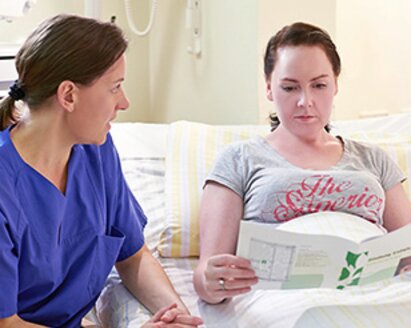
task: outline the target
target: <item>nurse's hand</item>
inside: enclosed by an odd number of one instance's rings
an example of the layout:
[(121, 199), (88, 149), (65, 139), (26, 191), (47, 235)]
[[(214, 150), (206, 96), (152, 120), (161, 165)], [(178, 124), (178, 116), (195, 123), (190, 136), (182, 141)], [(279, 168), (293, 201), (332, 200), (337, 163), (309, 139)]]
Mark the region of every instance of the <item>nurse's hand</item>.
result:
[(13, 315), (13, 316), (5, 318), (0, 318), (0, 328), (38, 328), (36, 327), (40, 328), (41, 327), (46, 328), (46, 326), (36, 324), (25, 321), (24, 321), (19, 317), (17, 315)]
[(183, 328), (197, 327), (203, 323), (202, 319), (194, 316), (192, 316), (183, 310), (176, 307), (178, 306), (174, 303), (170, 305), (161, 309), (153, 315), (153, 317), (141, 327), (146, 328), (179, 327)]
[(98, 326), (94, 323), (85, 318), (83, 318), (81, 322), (81, 327), (88, 328), (98, 328)]

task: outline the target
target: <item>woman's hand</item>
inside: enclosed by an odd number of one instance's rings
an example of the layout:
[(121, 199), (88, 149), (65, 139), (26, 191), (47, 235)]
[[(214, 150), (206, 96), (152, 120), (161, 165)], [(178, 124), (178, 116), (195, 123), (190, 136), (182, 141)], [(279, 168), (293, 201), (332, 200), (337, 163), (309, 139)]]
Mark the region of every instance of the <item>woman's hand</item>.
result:
[(249, 292), (251, 290), (251, 286), (256, 284), (258, 280), (249, 260), (230, 254), (221, 254), (212, 256), (207, 259), (204, 271), (204, 287), (210, 299), (210, 303), (218, 303), (228, 298)]
[(151, 319), (142, 326), (142, 328), (149, 328), (172, 327), (182, 327), (180, 328), (188, 327), (196, 327), (202, 324), (203, 322), (199, 317), (192, 316), (185, 311), (177, 307), (177, 304), (174, 303), (161, 309), (155, 313)]
[(401, 274), (407, 272), (411, 271), (411, 264), (408, 264), (401, 268), (400, 272)]
[(411, 271), (411, 257), (407, 257), (402, 259), (401, 260), (398, 266), (396, 271), (396, 275), (399, 274), (404, 274)]

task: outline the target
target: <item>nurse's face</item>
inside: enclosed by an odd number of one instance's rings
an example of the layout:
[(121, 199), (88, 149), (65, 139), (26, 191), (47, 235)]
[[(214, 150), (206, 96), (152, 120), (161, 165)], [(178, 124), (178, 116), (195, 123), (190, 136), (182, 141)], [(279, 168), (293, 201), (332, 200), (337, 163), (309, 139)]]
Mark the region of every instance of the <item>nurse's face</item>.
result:
[(293, 134), (302, 137), (309, 137), (314, 136), (318, 133), (323, 131), (325, 125), (329, 122), (332, 109), (333, 99), (337, 91), (337, 81), (330, 62), (323, 49), (317, 46), (287, 46), (278, 50), (278, 59), (269, 81), (267, 81), (267, 93), (268, 99), (274, 102), (280, 122), (280, 127), (285, 128)]
[(105, 142), (107, 134), (111, 127), (110, 123), (115, 119), (118, 110), (126, 110), (129, 104), (122, 87), (122, 83), (125, 78), (125, 57), (123, 55), (100, 77), (90, 85), (86, 86), (78, 86), (75, 103), (74, 110), (69, 116), (69, 127), (76, 143), (83, 144), (101, 144)]

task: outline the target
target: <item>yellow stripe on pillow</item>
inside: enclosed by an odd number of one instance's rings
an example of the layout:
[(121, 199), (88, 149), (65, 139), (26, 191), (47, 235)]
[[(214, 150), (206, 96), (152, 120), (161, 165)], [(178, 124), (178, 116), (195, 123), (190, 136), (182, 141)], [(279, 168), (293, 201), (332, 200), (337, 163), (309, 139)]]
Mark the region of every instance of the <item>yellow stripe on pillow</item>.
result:
[(227, 144), (238, 140), (242, 140), (258, 134), (266, 134), (270, 131), (268, 126), (251, 125), (247, 126), (214, 126), (198, 123), (182, 121), (170, 124), (170, 128), (166, 161), (165, 185), (166, 221), (165, 228), (161, 235), (158, 250), (160, 255), (164, 257), (190, 257), (199, 255), (199, 214), (201, 195), (204, 182), (207, 175), (212, 166), (219, 151)]

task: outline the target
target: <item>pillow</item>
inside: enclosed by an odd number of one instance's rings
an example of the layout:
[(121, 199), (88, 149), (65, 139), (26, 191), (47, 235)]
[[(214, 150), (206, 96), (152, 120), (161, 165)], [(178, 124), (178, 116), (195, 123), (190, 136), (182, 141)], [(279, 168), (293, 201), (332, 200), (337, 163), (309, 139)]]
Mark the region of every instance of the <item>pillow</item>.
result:
[(136, 123), (113, 123), (112, 127), (110, 132), (112, 136), (120, 157), (123, 172), (128, 185), (144, 211), (148, 219), (147, 225), (144, 231), (146, 243), (150, 250), (154, 251), (158, 248), (161, 233), (164, 229), (164, 211), (165, 207), (164, 198), (164, 183), (165, 161), (168, 125), (164, 124)]
[(216, 126), (184, 121), (180, 121), (170, 124), (168, 146), (166, 158), (165, 186), (166, 226), (160, 238), (160, 243), (158, 250), (160, 255), (166, 257), (187, 257), (199, 255), (199, 211), (201, 194), (205, 178), (212, 165), (219, 151), (227, 144), (235, 141), (247, 139), (258, 134), (264, 135), (268, 133), (270, 129), (268, 125)]
[(138, 158), (165, 158), (166, 153), (168, 124), (140, 123), (127, 123), (113, 123), (110, 132), (118, 152), (121, 159)]
[[(169, 137), (167, 148), (165, 180), (165, 203), (166, 209), (165, 228), (161, 235), (158, 250), (160, 255), (166, 257), (190, 257), (199, 255), (199, 213), (200, 201), (204, 180), (214, 161), (218, 152), (228, 143), (249, 138), (258, 135), (267, 135), (270, 129), (269, 125), (227, 126), (215, 126), (191, 122), (181, 121), (170, 124)], [(405, 136), (392, 133), (357, 132), (344, 135), (344, 137), (377, 144), (385, 150), (401, 168), (406, 176), (411, 176), (411, 135)], [(404, 186), (410, 195), (408, 180)]]

